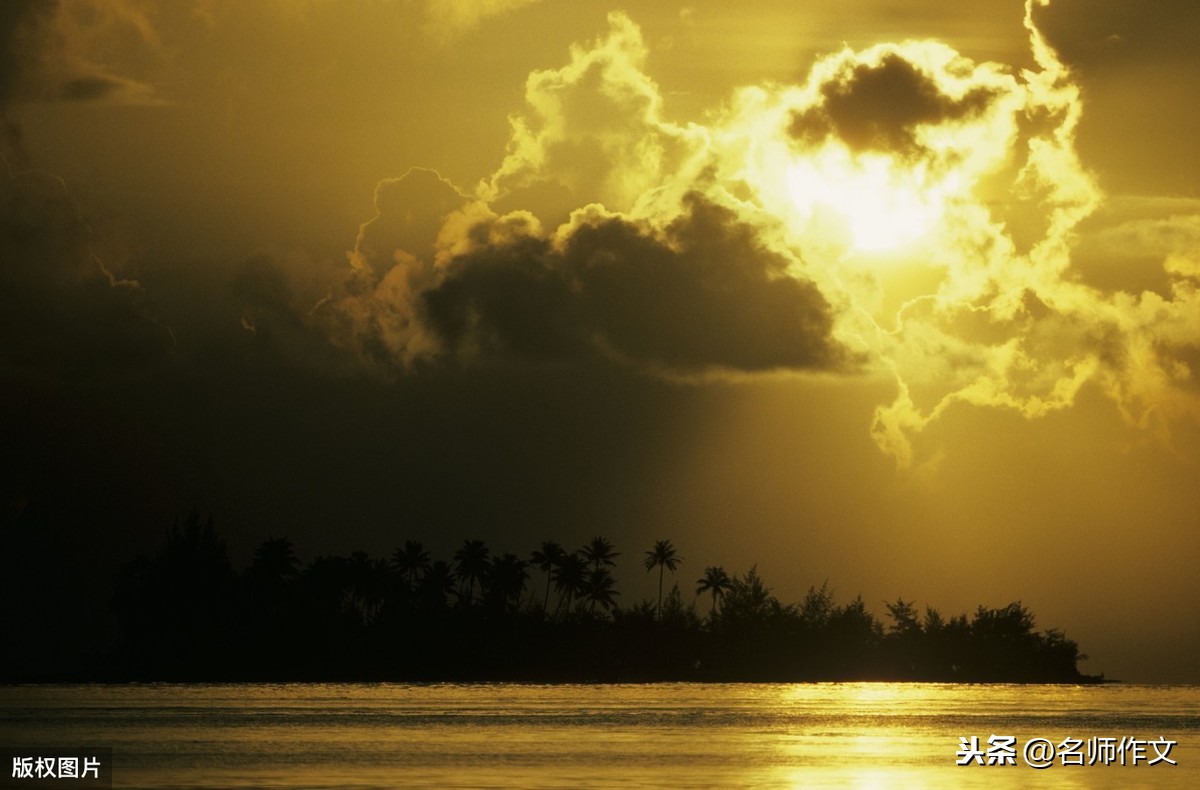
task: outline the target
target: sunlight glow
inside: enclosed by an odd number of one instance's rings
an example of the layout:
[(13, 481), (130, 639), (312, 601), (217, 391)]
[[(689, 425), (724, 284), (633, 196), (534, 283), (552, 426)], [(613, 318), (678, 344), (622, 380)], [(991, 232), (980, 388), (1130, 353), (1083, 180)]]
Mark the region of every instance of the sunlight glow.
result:
[(813, 220), (820, 207), (828, 209), (845, 224), (851, 248), (856, 251), (877, 252), (895, 249), (922, 238), (935, 228), (944, 215), (947, 203), (962, 191), (962, 180), (957, 171), (951, 171), (939, 178), (932, 176), (925, 162), (905, 163), (890, 155), (873, 153), (854, 155), (841, 145), (827, 145), (811, 156), (797, 161), (786, 170), (789, 193), (803, 224)]

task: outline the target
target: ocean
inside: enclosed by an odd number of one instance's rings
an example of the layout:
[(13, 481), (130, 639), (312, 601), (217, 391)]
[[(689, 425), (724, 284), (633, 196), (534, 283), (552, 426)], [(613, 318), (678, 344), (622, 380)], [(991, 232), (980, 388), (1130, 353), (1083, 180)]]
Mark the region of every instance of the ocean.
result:
[[(37, 750), (111, 747), (113, 786), (124, 788), (745, 788), (1048, 787), (1194, 787), (1200, 785), (1200, 687), (1110, 684), (1094, 686), (880, 683), (551, 685), (547, 684), (221, 684), (27, 685), (0, 687), (0, 745), (36, 757)], [(1, 774), (14, 787), (22, 786), (5, 764)]]

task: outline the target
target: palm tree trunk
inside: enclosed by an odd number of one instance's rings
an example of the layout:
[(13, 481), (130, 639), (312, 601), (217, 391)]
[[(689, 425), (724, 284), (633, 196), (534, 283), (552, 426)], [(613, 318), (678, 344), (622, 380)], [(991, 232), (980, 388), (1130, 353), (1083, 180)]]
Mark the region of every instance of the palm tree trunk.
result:
[(664, 565), (660, 562), (660, 575), (658, 589), (658, 608), (657, 613), (658, 619), (661, 619), (662, 587), (663, 583)]

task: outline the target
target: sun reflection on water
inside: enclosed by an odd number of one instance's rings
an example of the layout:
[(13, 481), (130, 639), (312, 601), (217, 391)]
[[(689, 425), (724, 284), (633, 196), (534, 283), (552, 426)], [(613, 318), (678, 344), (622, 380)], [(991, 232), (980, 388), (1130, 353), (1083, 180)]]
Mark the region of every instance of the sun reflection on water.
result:
[[(409, 787), (470, 788), (796, 788), (1022, 787), (1034, 781), (1040, 787), (1193, 787), (1194, 767), (1200, 764), (1200, 690), (1193, 687), (1091, 687), (860, 683), (822, 684), (463, 685), (343, 684), (0, 688), (0, 726), (44, 745), (83, 743), (111, 744), (120, 759), (119, 786), (133, 788), (339, 787), (378, 790)], [(1051, 738), (1130, 735), (1179, 738), (1178, 768), (1052, 768), (1038, 772), (1024, 765), (956, 767), (960, 737), (994, 733)]]

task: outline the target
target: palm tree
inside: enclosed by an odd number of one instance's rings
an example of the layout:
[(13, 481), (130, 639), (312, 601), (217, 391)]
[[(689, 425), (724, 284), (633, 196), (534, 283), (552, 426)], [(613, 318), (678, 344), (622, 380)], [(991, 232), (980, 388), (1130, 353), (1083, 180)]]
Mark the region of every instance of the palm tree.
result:
[(414, 587), (418, 574), (424, 575), (430, 568), (431, 559), (429, 554), (418, 541), (406, 540), (404, 546), (396, 548), (391, 559), (392, 567), (404, 577), (410, 589)]
[(295, 582), (299, 575), (299, 561), (295, 554), (291, 541), (287, 537), (277, 539), (269, 537), (254, 550), (252, 562), (245, 575), (254, 604), (260, 615), (270, 620), (279, 618), (287, 608), (297, 587)]
[(727, 591), (731, 590), (732, 581), (722, 566), (710, 566), (705, 569), (704, 576), (697, 581), (697, 595), (707, 592), (711, 593), (713, 600), (710, 619), (715, 618), (719, 599), (723, 597)]
[(255, 549), (251, 565), (246, 575), (262, 584), (278, 584), (286, 580), (298, 577), (299, 563), (290, 540), (286, 537), (277, 539), (269, 537)]
[(344, 592), (344, 599), (349, 607), (357, 612), (362, 623), (369, 625), (375, 621), (387, 597), (387, 579), (388, 563), (381, 559), (372, 559), (365, 551), (354, 551), (346, 566), (348, 584)]
[(349, 577), (347, 571), (348, 562), (345, 557), (329, 556), (316, 556), (302, 572), (301, 579), (302, 589), (310, 607), (320, 615), (320, 619), (330, 622), (341, 620), (347, 612), (345, 591), (349, 584)]
[(584, 586), (584, 594), (590, 605), (590, 611), (594, 613), (596, 605), (600, 604), (606, 611), (617, 607), (613, 596), (620, 595), (615, 589), (615, 582), (610, 571), (606, 568), (595, 568), (588, 572)]
[(465, 540), (462, 546), (454, 554), (454, 561), (460, 583), (460, 590), (465, 593), (461, 599), (469, 605), (474, 601), (474, 584), (483, 580), (489, 567), (489, 551), (481, 540)]
[(488, 569), (486, 576), (487, 584), (487, 600), (497, 605), (502, 610), (506, 610), (510, 603), (518, 605), (523, 594), (529, 577), (525, 569), (526, 562), (509, 552), (495, 558)]
[(166, 545), (158, 557), (158, 562), (168, 576), (177, 582), (184, 578), (194, 581), (201, 578), (215, 579), (232, 577), (233, 572), (225, 542), (214, 529), (212, 516), (202, 523), (197, 510), (193, 510), (181, 528), (177, 520), (168, 535)]
[(583, 558), (578, 553), (572, 553), (564, 556), (552, 573), (554, 578), (555, 588), (559, 594), (558, 610), (562, 609), (565, 603), (566, 608), (569, 612), (576, 595), (583, 591), (587, 572), (587, 568)]
[(418, 599), (425, 606), (432, 609), (439, 609), (445, 606), (447, 602), (447, 597), (455, 592), (456, 581), (451, 567), (443, 560), (436, 560), (431, 565), (429, 569), (420, 579), (418, 590)]
[(582, 548), (581, 552), (585, 560), (591, 564), (593, 570), (598, 570), (602, 565), (609, 566), (615, 566), (615, 557), (620, 555), (614, 551), (614, 547), (607, 539), (597, 536)]
[(662, 590), (664, 569), (675, 571), (682, 558), (677, 555), (677, 551), (669, 540), (657, 540), (652, 550), (646, 551), (644, 563), (647, 573), (657, 566), (660, 572), (658, 590), (658, 601), (657, 614), (661, 619)]
[(546, 586), (543, 607), (543, 611), (547, 610), (552, 573), (565, 556), (565, 552), (561, 545), (554, 541), (544, 541), (539, 550), (535, 550), (531, 556), (531, 562), (546, 574)]

